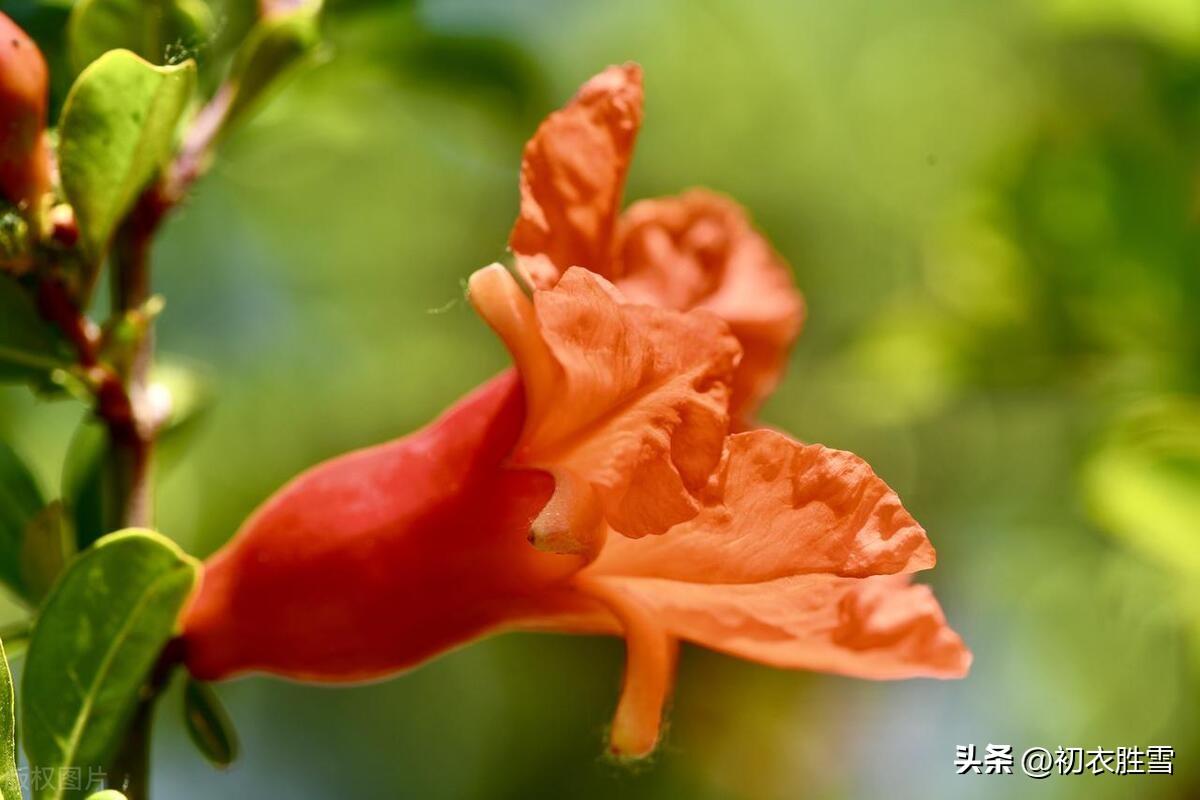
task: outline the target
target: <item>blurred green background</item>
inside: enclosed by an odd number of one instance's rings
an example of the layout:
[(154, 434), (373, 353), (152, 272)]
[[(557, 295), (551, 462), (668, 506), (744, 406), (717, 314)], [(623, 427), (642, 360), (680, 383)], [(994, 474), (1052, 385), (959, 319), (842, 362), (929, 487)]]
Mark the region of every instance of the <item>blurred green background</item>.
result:
[[(636, 59), (646, 68), (646, 120), (629, 181), (628, 200), (705, 185), (738, 197), (793, 266), (810, 313), (785, 381), (762, 417), (804, 439), (859, 452), (896, 488), (939, 547), (939, 567), (926, 576), (977, 659), (963, 682), (874, 683), (772, 670), (694, 649), (684, 651), (666, 745), (651, 764), (630, 771), (599, 757), (622, 672), (618, 640), (510, 635), (476, 644), (387, 683), (337, 691), (254, 677), (218, 687), (243, 735), (243, 760), (217, 774), (188, 745), (175, 693), (164, 703), (155, 741), (155, 794), (167, 798), (640, 798), (1193, 797), (1200, 793), (1196, 755), (1200, 646), (1200, 5), (1193, 0), (759, 0), (609, 0), (605, 3), (333, 0), (325, 21), (333, 58), (297, 78), (260, 117), (239, 132), (157, 246), (158, 289), (168, 298), (158, 340), (165, 354), (208, 367), (218, 399), (185, 461), (163, 478), (159, 526), (198, 555), (216, 550), (249, 511), (292, 474), (324, 457), (411, 431), (507, 361), (500, 346), (462, 301), (462, 279), (500, 257), (516, 210), (520, 149), (539, 119), (606, 64)], [(1174, 745), (1176, 776), (956, 776), (955, 744), (1098, 747)], [(51, 488), (80, 413), (76, 404), (35, 405), (19, 387), (0, 391), (0, 432), (37, 464)]]

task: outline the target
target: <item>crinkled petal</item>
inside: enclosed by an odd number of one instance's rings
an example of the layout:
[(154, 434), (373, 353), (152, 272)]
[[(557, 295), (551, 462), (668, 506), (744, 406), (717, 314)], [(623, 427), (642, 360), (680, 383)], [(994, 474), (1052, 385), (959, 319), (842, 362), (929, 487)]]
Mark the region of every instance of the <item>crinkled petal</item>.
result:
[(520, 178), (521, 202), (519, 216), (508, 240), (522, 274), (535, 288), (550, 288), (570, 266), (581, 266), (605, 276), (609, 273), (615, 224), (634, 143), (642, 118), (642, 72), (636, 64), (610, 67), (587, 82), (567, 106), (549, 115), (525, 147)]
[(803, 575), (754, 584), (705, 584), (655, 578), (605, 576), (592, 578), (650, 613), (668, 634), (709, 648), (776, 667), (812, 670), (873, 679), (896, 679), (916, 677), (957, 678), (967, 674), (972, 657), (960, 638), (949, 626), (929, 587), (909, 584), (907, 576), (879, 576), (867, 578), (847, 578), (825, 575)]
[(751, 224), (744, 210), (734, 201), (722, 195), (698, 189), (677, 196), (637, 202), (624, 213), (618, 224), (615, 271), (617, 284), (630, 299), (676, 309), (705, 308), (728, 322), (745, 351), (736, 375), (730, 412), (738, 419), (750, 415), (775, 386), (786, 363), (788, 351), (799, 332), (804, 316), (803, 298), (793, 285), (792, 274), (783, 259)]
[[(528, 411), (524, 432), (512, 458), (513, 464), (575, 474), (594, 488), (609, 526), (627, 536), (658, 534), (696, 514), (700, 507), (696, 497), (719, 462), (728, 421), (725, 404), (740, 349), (725, 324), (708, 312), (683, 313), (626, 303), (616, 289), (605, 280), (578, 267), (568, 271), (554, 289), (536, 292), (531, 312), (511, 277), (496, 265), (476, 273), (471, 279), (471, 299), (478, 311), (505, 340), (525, 381)], [(540, 336), (529, 334), (532, 319)]]
[(701, 496), (702, 511), (658, 537), (635, 540), (613, 539), (591, 567), (592, 572), (654, 577), (706, 583), (745, 584), (804, 574), (821, 573), (856, 577), (921, 570), (934, 566), (935, 553), (923, 529), (903, 507), (897, 495), (857, 455), (816, 445), (800, 444), (775, 431), (759, 430), (728, 436), (723, 461)]

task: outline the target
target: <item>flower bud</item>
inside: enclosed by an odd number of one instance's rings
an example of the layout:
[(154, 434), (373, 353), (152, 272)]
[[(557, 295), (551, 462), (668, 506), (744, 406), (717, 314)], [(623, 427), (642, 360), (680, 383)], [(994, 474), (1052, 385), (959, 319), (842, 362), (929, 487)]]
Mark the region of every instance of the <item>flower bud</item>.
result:
[[(463, 399), (438, 421), (410, 436), (333, 459), (299, 476), (257, 511), (227, 546), (207, 561), (201, 585), (182, 621), (188, 667), (194, 676), (211, 681), (251, 671), (267, 672), (295, 679), (340, 682), (378, 678), (418, 664), (453, 647), (518, 621), (561, 611), (558, 588), (582, 565), (575, 557), (539, 553), (527, 543), (528, 524), (550, 497), (554, 481), (543, 472), (508, 469), (503, 465), (521, 428), (525, 409), (520, 385), (510, 372)], [(563, 603), (579, 602), (563, 588)]]
[(51, 163), (46, 131), (48, 76), (46, 62), (37, 46), (20, 27), (0, 12), (0, 195), (21, 209), (26, 216), (40, 217), (41, 199), (51, 188)]

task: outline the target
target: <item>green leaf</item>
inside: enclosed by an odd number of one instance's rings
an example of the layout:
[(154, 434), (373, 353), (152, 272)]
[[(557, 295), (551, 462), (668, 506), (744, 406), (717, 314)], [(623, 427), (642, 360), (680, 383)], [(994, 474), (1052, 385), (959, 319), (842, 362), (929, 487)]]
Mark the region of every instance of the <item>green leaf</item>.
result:
[(127, 800), (127, 796), (117, 790), (107, 789), (87, 796), (86, 800)]
[(127, 49), (156, 64), (176, 63), (204, 46), (212, 34), (214, 23), (212, 12), (202, 0), (81, 0), (74, 7), (69, 18), (67, 34), (71, 64), (76, 74), (109, 50)]
[(285, 76), (317, 54), (321, 41), (318, 23), (321, 3), (311, 2), (292, 11), (273, 14), (260, 20), (251, 31), (236, 54), (230, 73), (230, 80), (234, 92), (225, 121), (227, 129), (252, 114), (269, 94), (271, 89), (278, 87)]
[(1094, 516), (1105, 527), (1137, 549), (1171, 569), (1192, 577), (1200, 576), (1200, 403), (1182, 399), (1161, 401), (1117, 425), (1085, 467), (1083, 484)]
[(70, 363), (65, 344), (55, 328), (38, 314), (30, 292), (11, 276), (0, 273), (0, 382), (33, 380), (43, 382), (54, 370), (67, 367)]
[[(64, 768), (104, 767), (117, 749), (139, 699), (139, 692), (176, 627), (177, 617), (198, 578), (199, 564), (166, 538), (148, 530), (126, 530), (104, 537), (74, 561), (49, 595), (35, 626), (26, 659), (22, 689), (23, 740), (32, 767), (50, 769), (55, 776), (64, 775)], [(36, 793), (38, 800), (78, 796), (55, 780), (57, 784)]]
[(75, 537), (61, 501), (56, 500), (51, 503), (27, 524), (20, 554), (21, 576), (24, 596), (36, 605), (47, 595), (56, 579), (76, 553)]
[(176, 66), (156, 67), (128, 50), (115, 50), (104, 54), (80, 73), (65, 102), (59, 129), (59, 165), (64, 193), (75, 210), (83, 246), (93, 262), (98, 262), (107, 249), (115, 229), (140, 194), (170, 156), (178, 122), (188, 104), (195, 85), (195, 63), (190, 61)]
[(236, 732), (220, 700), (207, 684), (189, 678), (184, 690), (184, 714), (188, 732), (192, 740), (204, 756), (219, 767), (227, 767), (236, 759), (238, 748)]
[(0, 441), (0, 579), (16, 592), (21, 592), (23, 585), (20, 556), (27, 527), (46, 504), (31, 472), (19, 456), (6, 444)]
[(17, 767), (15, 732), (15, 700), (13, 684), (3, 644), (0, 642), (0, 800), (22, 800), (19, 775)]

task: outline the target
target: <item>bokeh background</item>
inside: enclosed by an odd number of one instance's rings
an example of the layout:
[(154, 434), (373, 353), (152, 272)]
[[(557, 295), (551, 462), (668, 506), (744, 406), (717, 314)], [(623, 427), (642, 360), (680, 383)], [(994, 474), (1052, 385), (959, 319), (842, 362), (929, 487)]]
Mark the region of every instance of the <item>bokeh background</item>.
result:
[[(336, 691), (253, 677), (218, 687), (243, 737), (243, 759), (225, 774), (212, 771), (185, 740), (177, 691), (164, 702), (154, 744), (155, 793), (162, 798), (826, 798), (1197, 797), (1197, 766), (1200, 635), (1200, 5), (1192, 0), (782, 0), (430, 1), (331, 0), (325, 26), (333, 57), (296, 78), (260, 116), (238, 133), (157, 246), (158, 289), (168, 298), (158, 340), (165, 355), (206, 370), (216, 402), (160, 488), (160, 527), (200, 556), (215, 550), (254, 506), (291, 475), (324, 457), (411, 431), (506, 362), (501, 347), (463, 302), (462, 282), (476, 267), (501, 258), (516, 208), (520, 148), (541, 117), (607, 64), (636, 59), (646, 68), (647, 115), (628, 185), (629, 200), (705, 185), (738, 197), (793, 266), (810, 314), (785, 380), (762, 417), (801, 438), (859, 452), (896, 488), (939, 547), (939, 567), (926, 577), (977, 656), (968, 680), (882, 684), (772, 670), (687, 648), (664, 749), (650, 764), (630, 770), (599, 756), (622, 672), (618, 640), (517, 635), (488, 639), (386, 683)], [(956, 776), (955, 744), (1034, 746), (1175, 746), (1176, 776)], [(51, 491), (80, 410), (70, 402), (36, 406), (20, 388), (0, 391), (0, 432), (36, 463)]]

